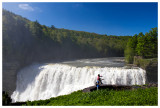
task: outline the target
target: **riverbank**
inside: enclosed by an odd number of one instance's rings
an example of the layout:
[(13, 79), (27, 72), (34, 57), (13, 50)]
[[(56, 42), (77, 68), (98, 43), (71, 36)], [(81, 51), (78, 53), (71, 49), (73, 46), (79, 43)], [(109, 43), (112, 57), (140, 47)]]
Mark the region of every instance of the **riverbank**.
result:
[(145, 71), (146, 69), (146, 78), (147, 82), (145, 83), (158, 83), (158, 58), (144, 59), (140, 57), (134, 57), (134, 60), (133, 64), (144, 69)]
[(127, 64), (125, 65), (129, 68), (134, 67), (139, 67), (145, 70), (146, 70), (146, 84), (152, 83), (157, 84), (158, 84), (158, 58), (155, 58), (145, 59), (141, 57), (137, 56), (135, 56), (134, 59), (133, 64)]

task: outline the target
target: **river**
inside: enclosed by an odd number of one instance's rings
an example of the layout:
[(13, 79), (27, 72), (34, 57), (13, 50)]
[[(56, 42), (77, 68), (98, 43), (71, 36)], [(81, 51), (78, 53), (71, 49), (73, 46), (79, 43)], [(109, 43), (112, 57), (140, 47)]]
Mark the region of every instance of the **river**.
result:
[(29, 101), (37, 100), (41, 100), (48, 99), (52, 97), (57, 97), (57, 96), (69, 94), (75, 91), (84, 89), (85, 88), (90, 86), (94, 86), (96, 81), (97, 75), (100, 74), (104, 80), (103, 81), (104, 84), (119, 85), (141, 85), (145, 84), (146, 80), (146, 71), (140, 68), (126, 68), (124, 61), (124, 58), (120, 57), (114, 57), (112, 58), (106, 58), (86, 59), (82, 59), (78, 60), (61, 62), (55, 63), (36, 63), (31, 65), (24, 68), (18, 72), (17, 77), (16, 89), (11, 96), (13, 102), (31, 100)]

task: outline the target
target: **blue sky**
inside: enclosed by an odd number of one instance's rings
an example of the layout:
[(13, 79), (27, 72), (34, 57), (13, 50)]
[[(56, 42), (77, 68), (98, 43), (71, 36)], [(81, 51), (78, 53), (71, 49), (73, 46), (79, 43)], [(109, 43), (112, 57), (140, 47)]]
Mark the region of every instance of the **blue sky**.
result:
[(151, 28), (158, 27), (158, 3), (125, 3), (99, 3), (86, 3), (88, 2), (82, 3), (57, 3), (51, 2), (53, 3), (38, 2), (34, 3), (34, 2), (19, 2), (14, 3), (10, 2), (3, 2), (2, 5), (3, 8), (8, 10), (14, 13), (22, 16), (32, 21), (38, 20), (39, 23), (43, 25), (49, 26), (53, 25), (57, 28), (63, 28), (72, 30), (83, 31), (92, 32), (100, 34), (115, 35), (119, 36), (122, 35), (124, 36), (137, 34), (141, 32), (145, 33), (149, 31)]

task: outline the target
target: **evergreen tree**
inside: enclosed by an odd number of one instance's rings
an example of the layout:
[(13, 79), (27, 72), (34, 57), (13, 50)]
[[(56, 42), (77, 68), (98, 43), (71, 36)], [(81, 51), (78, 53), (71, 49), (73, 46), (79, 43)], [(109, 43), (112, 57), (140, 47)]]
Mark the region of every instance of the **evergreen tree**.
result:
[(51, 29), (54, 30), (56, 29), (54, 25), (51, 25)]

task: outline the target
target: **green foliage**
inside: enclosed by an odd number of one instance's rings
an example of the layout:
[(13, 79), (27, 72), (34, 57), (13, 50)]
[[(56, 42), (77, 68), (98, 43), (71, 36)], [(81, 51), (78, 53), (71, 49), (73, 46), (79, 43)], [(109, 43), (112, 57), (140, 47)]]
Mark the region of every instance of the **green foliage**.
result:
[(138, 35), (136, 34), (131, 38), (130, 39), (127, 44), (130, 45), (128, 46), (135, 50), (137, 46), (138, 40), (137, 41)]
[(51, 25), (51, 29), (54, 30), (57, 28), (53, 25)]
[(146, 38), (143, 33), (139, 33), (138, 37), (138, 41), (136, 49), (138, 55), (144, 57), (145, 51), (144, 46), (145, 46), (147, 41)]
[(30, 24), (29, 24), (32, 35), (38, 38), (42, 38), (43, 34), (42, 27), (37, 20), (34, 22), (30, 22)]
[(9, 105), (11, 105), (11, 99), (8, 94), (7, 92), (3, 91), (2, 96), (2, 100), (3, 102), (2, 103), (4, 106)]
[(127, 47), (125, 51), (125, 59), (126, 63), (131, 64), (133, 63), (134, 53), (134, 49), (129, 47), (127, 44)]
[(144, 69), (146, 69), (146, 67), (150, 66), (150, 67), (154, 64), (156, 64), (157, 66), (158, 62), (157, 58), (147, 59), (138, 58), (134, 58), (134, 63), (132, 63)]
[(158, 45), (157, 28), (152, 28), (152, 30), (148, 33), (145, 34), (145, 36), (142, 32), (137, 35), (135, 35), (130, 39), (129, 40), (127, 44), (127, 46), (125, 50), (125, 56), (127, 63), (133, 63), (133, 57), (136, 56), (142, 56), (144, 58), (153, 58), (157, 57), (157, 51)]
[(144, 58), (148, 58), (157, 57), (157, 49), (158, 51), (157, 46), (158, 46), (157, 43), (158, 43), (157, 40), (158, 42), (157, 37), (157, 28), (152, 28), (152, 30), (148, 33), (147, 33), (144, 35), (138, 34), (141, 36), (139, 37), (138, 38), (138, 42), (136, 50), (138, 55), (144, 57)]
[(55, 26), (48, 27), (44, 25), (39, 24), (39, 22), (37, 21), (32, 22), (20, 16), (14, 14), (5, 10), (3, 10), (3, 60), (8, 61), (17, 60), (15, 61), (20, 62), (20, 64), (37, 61), (60, 59), (65, 59), (86, 58), (100, 57), (117, 56), (124, 56), (124, 49), (130, 36), (114, 36), (100, 35), (95, 33), (91, 33), (80, 31), (69, 30), (65, 29), (61, 29), (55, 28)]
[(130, 64), (133, 63), (133, 59), (136, 54), (135, 50), (137, 46), (137, 41), (138, 43), (137, 38), (139, 36), (135, 35), (131, 38), (130, 38), (127, 44), (126, 48), (124, 52), (125, 52), (125, 61)]
[(51, 98), (46, 100), (32, 101), (34, 102), (29, 101), (28, 100), (27, 105), (35, 105), (60, 106), (102, 106), (106, 105), (111, 106), (125, 106), (123, 105), (129, 106), (133, 106), (146, 105), (144, 106), (153, 105), (158, 105), (158, 91), (157, 87), (150, 87), (152, 88), (141, 89), (141, 88), (134, 90), (124, 90), (118, 91), (114, 90), (102, 89), (88, 93), (84, 93), (81, 91), (74, 92), (68, 95), (60, 96), (55, 98)]

